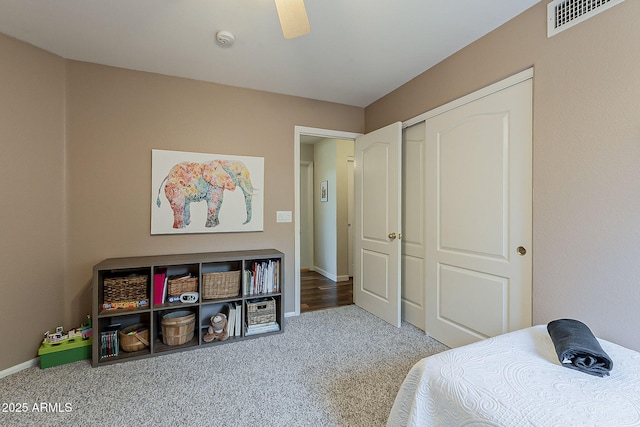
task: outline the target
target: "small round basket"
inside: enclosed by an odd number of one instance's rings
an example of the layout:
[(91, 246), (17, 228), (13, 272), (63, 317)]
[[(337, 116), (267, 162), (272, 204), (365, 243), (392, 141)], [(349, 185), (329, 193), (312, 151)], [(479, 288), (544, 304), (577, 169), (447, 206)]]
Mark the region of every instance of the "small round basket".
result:
[(125, 328), (119, 331), (120, 343), (121, 349), (126, 352), (133, 352), (141, 350), (149, 346), (149, 330), (148, 325), (140, 323)]
[(195, 329), (195, 313), (187, 310), (175, 311), (164, 315), (161, 320), (162, 340), (164, 344), (172, 346), (173, 345), (181, 345), (186, 343), (194, 337)]

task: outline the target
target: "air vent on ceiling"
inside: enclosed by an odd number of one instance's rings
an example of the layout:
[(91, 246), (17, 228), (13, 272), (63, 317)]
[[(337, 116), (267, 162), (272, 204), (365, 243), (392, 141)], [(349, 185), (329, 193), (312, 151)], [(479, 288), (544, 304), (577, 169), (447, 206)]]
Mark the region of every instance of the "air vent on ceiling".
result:
[(625, 0), (554, 0), (549, 3), (547, 8), (548, 16), (548, 38), (583, 21), (596, 15), (603, 11), (623, 2)]

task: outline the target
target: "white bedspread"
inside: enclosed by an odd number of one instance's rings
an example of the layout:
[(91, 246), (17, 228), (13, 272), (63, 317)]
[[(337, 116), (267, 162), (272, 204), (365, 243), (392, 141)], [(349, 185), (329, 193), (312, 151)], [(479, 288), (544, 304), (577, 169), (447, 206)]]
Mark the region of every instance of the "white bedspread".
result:
[(434, 355), (421, 360), (410, 370), (399, 391), (388, 420), (387, 427), (410, 426), (506, 426), (562, 426), (640, 426), (640, 353), (600, 339), (601, 346), (613, 360), (613, 368), (610, 376), (601, 378), (563, 367), (559, 362), (545, 325), (539, 325)]

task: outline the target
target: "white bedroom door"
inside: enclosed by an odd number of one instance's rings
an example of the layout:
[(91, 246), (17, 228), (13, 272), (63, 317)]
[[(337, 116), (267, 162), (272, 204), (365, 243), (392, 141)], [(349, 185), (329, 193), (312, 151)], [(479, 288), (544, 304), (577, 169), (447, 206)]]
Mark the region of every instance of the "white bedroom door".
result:
[(430, 118), (426, 122), (427, 178), (426, 193), (426, 332), (448, 346), (455, 347), (531, 325), (532, 235), (532, 80), (528, 79)]
[(354, 303), (398, 328), (401, 324), (400, 293), (401, 266), (400, 262), (401, 250), (400, 242), (401, 236), (401, 140), (402, 124), (398, 122), (357, 138), (355, 144), (355, 163), (354, 178), (355, 184)]

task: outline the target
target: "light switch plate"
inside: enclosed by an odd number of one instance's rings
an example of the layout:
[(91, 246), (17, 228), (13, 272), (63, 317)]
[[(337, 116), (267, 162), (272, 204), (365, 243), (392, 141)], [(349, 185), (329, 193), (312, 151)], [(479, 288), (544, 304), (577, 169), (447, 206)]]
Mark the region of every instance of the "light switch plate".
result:
[(277, 211), (277, 222), (280, 223), (284, 223), (291, 222), (292, 220), (292, 212), (290, 211)]

